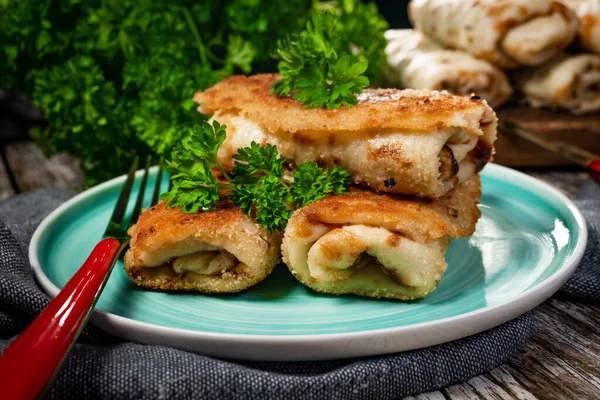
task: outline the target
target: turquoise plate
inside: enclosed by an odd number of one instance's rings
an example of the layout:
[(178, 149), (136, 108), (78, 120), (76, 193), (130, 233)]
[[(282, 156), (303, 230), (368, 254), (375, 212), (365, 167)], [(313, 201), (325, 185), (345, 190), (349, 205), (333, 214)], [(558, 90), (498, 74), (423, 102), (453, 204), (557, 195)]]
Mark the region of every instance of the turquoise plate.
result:
[[(168, 345), (214, 356), (268, 360), (311, 360), (363, 356), (415, 349), (457, 339), (485, 330), (514, 318), (539, 304), (557, 290), (573, 272), (584, 251), (587, 234), (583, 218), (573, 203), (555, 189), (535, 179), (505, 167), (490, 165), (482, 172), (483, 194), (480, 206), (483, 215), (472, 238), (453, 241), (447, 256), (449, 266), (437, 290), (427, 298), (411, 302), (385, 301), (346, 296), (339, 297), (316, 294), (298, 283), (282, 264), (262, 283), (241, 294), (216, 296), (154, 292), (140, 289), (129, 281), (119, 261), (102, 294), (91, 321), (106, 331), (135, 341)], [(49, 215), (35, 232), (30, 247), (30, 260), (41, 285), (51, 295), (56, 295), (84, 261), (96, 242), (100, 240), (124, 179), (120, 177), (80, 194)], [(149, 185), (156, 174), (153, 169)]]

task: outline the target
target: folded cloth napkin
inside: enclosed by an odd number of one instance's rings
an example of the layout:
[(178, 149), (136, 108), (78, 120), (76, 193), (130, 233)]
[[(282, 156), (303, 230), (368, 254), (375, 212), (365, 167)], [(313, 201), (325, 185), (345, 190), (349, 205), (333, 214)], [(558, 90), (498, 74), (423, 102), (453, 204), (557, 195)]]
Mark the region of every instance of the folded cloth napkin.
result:
[[(219, 360), (171, 348), (125, 342), (100, 331), (92, 326), (88, 326), (67, 360), (48, 396), (52, 398), (126, 399), (181, 398), (214, 398), (281, 399), (290, 398), (323, 399), (391, 399), (437, 389), (469, 378), (489, 370), (514, 356), (534, 334), (532, 316), (528, 313), (503, 325), (464, 339), (416, 351), (359, 359), (318, 362), (256, 362)], [(50, 300), (36, 285), (25, 253), (32, 233), (44, 216), (73, 193), (55, 190), (39, 190), (21, 195), (0, 204), (0, 245), (0, 348), (4, 348)], [(563, 290), (576, 296), (600, 299), (600, 278), (598, 272), (598, 250), (600, 246), (600, 189), (587, 183), (582, 193), (582, 198), (578, 202), (588, 221), (590, 242), (581, 267)]]
[(577, 196), (575, 203), (585, 217), (588, 229), (588, 243), (582, 261), (573, 275), (561, 289), (562, 292), (578, 298), (595, 301), (600, 301), (600, 184), (592, 180), (587, 180), (583, 185)]

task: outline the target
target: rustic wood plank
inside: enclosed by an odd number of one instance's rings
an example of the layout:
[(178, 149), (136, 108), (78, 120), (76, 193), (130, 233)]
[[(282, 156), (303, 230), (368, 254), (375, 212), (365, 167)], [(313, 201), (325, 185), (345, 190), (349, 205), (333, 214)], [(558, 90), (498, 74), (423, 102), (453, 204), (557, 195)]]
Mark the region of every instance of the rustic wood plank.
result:
[[(552, 140), (561, 140), (600, 154), (600, 112), (576, 116), (564, 112), (541, 109), (534, 109), (517, 105), (510, 105), (497, 110), (498, 118), (513, 121), (523, 128), (530, 130)], [(500, 131), (495, 145), (496, 149), (495, 161), (504, 165), (524, 167), (529, 166), (563, 166), (572, 164), (520, 138), (504, 134)]]
[[(557, 356), (575, 370), (577, 377), (581, 377), (590, 385), (590, 389), (595, 389), (600, 395), (600, 332), (591, 330), (585, 324), (581, 324), (570, 318), (569, 314), (553, 307), (550, 301), (536, 314), (536, 322), (541, 329), (535, 341)], [(600, 310), (595, 310), (597, 315)]]
[(442, 393), (438, 391), (433, 391), (435, 392), (430, 392), (421, 394), (417, 396), (410, 396), (405, 398), (405, 400), (446, 400), (446, 398)]
[(64, 153), (55, 155), (48, 160), (32, 142), (15, 142), (6, 145), (6, 157), (7, 163), (14, 177), (18, 190), (23, 191), (44, 187), (71, 188), (80, 188), (83, 184), (83, 175), (78, 163), (69, 155)]
[(509, 372), (504, 365), (496, 368), (489, 372), (486, 376), (498, 383), (502, 387), (516, 399), (523, 400), (536, 400), (537, 398), (530, 392), (521, 385)]
[(597, 317), (600, 315), (600, 304), (587, 303), (582, 301), (568, 300), (563, 298), (553, 297), (547, 303), (548, 306), (556, 309), (565, 314), (571, 319), (575, 320), (579, 327), (587, 327), (589, 331), (596, 335), (600, 334), (600, 318)]
[[(568, 325), (574, 325), (574, 321), (567, 321), (568, 315), (562, 313), (550, 315), (548, 302), (538, 308), (535, 313), (536, 321), (540, 330), (533, 342), (526, 346), (525, 351), (503, 366), (518, 383), (535, 396), (541, 399), (591, 399), (600, 397), (600, 390), (597, 383), (599, 371), (591, 372), (585, 364), (591, 359), (598, 358), (598, 353), (591, 348), (587, 351), (582, 351), (581, 346), (574, 348), (572, 344), (577, 342), (592, 343), (584, 337), (576, 334), (570, 329), (564, 329)], [(587, 360), (578, 361), (585, 353), (589, 354)]]
[(443, 391), (449, 399), (454, 400), (479, 400), (483, 398), (466, 382), (461, 384), (451, 386), (443, 389)]
[(478, 394), (480, 394), (483, 399), (511, 400), (515, 398), (510, 394), (502, 387), (485, 375), (480, 375), (469, 380), (468, 382)]
[(4, 159), (0, 156), (0, 200), (6, 199), (14, 195), (15, 193), (14, 189), (10, 180), (5, 164)]

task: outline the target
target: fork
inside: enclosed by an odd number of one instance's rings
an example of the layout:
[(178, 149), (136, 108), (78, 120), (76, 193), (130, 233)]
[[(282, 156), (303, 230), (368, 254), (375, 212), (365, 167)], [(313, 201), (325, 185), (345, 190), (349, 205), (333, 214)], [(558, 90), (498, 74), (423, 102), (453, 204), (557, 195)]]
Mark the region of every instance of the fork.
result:
[[(138, 163), (137, 156), (130, 168), (102, 240), (94, 248), (85, 262), (59, 293), (42, 312), (12, 343), (0, 357), (0, 376), (3, 382), (2, 399), (30, 399), (41, 395), (49, 388), (67, 355), (81, 332), (96, 303), (117, 260), (129, 244), (128, 227), (136, 222), (140, 214), (149, 174), (150, 158), (147, 159), (136, 202), (130, 218), (125, 221), (125, 214), (131, 195)], [(152, 199), (152, 205), (158, 203), (163, 169), (161, 160)]]

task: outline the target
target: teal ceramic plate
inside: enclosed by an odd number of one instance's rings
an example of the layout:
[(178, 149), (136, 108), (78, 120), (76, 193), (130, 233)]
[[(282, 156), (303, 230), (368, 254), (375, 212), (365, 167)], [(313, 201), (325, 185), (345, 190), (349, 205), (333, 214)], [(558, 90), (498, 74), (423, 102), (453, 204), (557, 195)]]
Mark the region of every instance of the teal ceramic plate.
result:
[[(241, 294), (217, 296), (165, 293), (142, 290), (130, 283), (119, 263), (110, 277), (92, 316), (92, 322), (105, 330), (134, 341), (168, 345), (213, 356), (267, 360), (312, 360), (363, 356), (409, 350), (437, 344), (474, 334), (501, 324), (533, 308), (554, 293), (571, 275), (583, 254), (587, 235), (584, 220), (574, 204), (555, 189), (535, 179), (505, 167), (490, 165), (482, 172), (483, 194), (480, 206), (482, 214), (474, 237), (453, 241), (447, 256), (449, 266), (437, 290), (427, 298), (411, 302), (403, 302), (320, 295), (312, 292), (297, 282), (282, 264), (262, 283)], [(124, 180), (122, 176), (78, 195), (48, 216), (34, 234), (30, 248), (30, 259), (41, 286), (54, 297), (83, 262), (102, 234)]]

